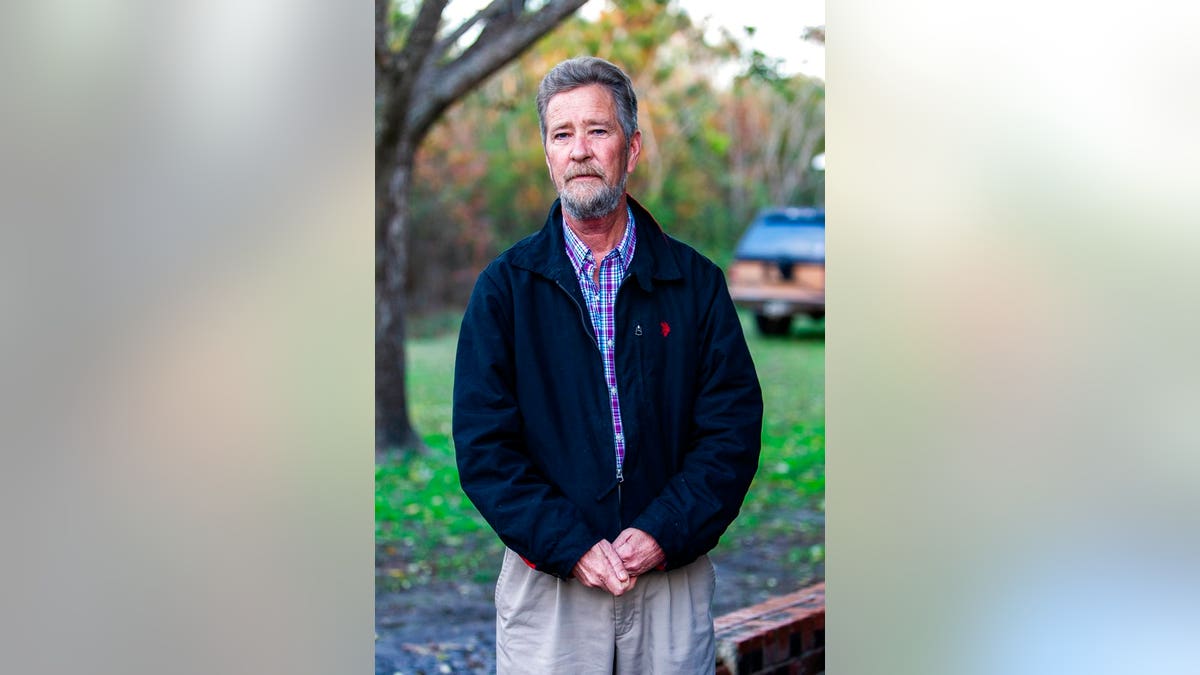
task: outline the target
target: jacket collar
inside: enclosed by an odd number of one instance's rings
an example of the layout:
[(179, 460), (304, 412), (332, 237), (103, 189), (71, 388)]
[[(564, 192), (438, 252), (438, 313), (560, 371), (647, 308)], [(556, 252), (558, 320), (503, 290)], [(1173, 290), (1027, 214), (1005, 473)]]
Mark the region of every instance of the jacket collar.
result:
[[(676, 280), (682, 278), (677, 262), (667, 245), (667, 236), (649, 212), (628, 194), (627, 199), (633, 214), (636, 228), (637, 244), (628, 272), (646, 292), (651, 291), (655, 280), (661, 281)], [(528, 240), (526, 245), (514, 251), (511, 261), (514, 266), (529, 270), (562, 283), (576, 280), (570, 261), (565, 251), (560, 200), (556, 200), (552, 205), (546, 221), (542, 229)]]

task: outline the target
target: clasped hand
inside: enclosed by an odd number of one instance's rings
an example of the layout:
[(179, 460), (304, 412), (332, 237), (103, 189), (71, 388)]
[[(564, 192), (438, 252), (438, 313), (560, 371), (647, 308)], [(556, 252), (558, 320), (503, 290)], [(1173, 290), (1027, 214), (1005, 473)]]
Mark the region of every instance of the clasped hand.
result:
[(615, 596), (620, 596), (634, 587), (637, 577), (661, 564), (665, 559), (665, 554), (652, 536), (639, 529), (627, 528), (612, 542), (605, 540), (599, 541), (581, 557), (574, 569), (574, 576), (586, 586), (605, 589)]

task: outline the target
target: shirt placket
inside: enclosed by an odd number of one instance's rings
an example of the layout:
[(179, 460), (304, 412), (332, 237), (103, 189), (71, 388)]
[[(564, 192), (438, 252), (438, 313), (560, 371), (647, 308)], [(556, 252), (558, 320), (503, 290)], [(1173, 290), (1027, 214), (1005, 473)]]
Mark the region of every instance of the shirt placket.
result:
[(619, 286), (621, 274), (620, 256), (614, 252), (605, 258), (601, 263), (599, 290), (603, 331), (604, 335), (601, 339), (602, 352), (614, 433), (617, 474), (618, 481), (623, 478), (623, 464), (625, 453), (625, 446), (619, 404), (619, 397), (615, 372), (615, 331), (614, 320), (615, 294)]
[(597, 262), (593, 254), (568, 232), (568, 227), (564, 224), (564, 235), (568, 238), (567, 253), (575, 264), (585, 302), (590, 313), (598, 347), (601, 353), (603, 370), (608, 391), (610, 410), (610, 419), (613, 430), (617, 486), (623, 481), (623, 466), (626, 448), (621, 416), (615, 369), (615, 298), (625, 274), (624, 262), (632, 255), (634, 221), (629, 213), (627, 224), (627, 233), (619, 248), (612, 251), (602, 260)]

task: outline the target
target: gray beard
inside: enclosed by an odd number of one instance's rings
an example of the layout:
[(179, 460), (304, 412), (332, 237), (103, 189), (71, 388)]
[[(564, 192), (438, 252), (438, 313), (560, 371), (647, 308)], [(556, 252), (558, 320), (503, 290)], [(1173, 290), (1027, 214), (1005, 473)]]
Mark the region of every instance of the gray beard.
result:
[(616, 210), (625, 191), (626, 178), (624, 174), (616, 186), (605, 186), (601, 189), (581, 195), (572, 194), (571, 189), (563, 189), (559, 194), (564, 211), (575, 220), (593, 220), (610, 214)]

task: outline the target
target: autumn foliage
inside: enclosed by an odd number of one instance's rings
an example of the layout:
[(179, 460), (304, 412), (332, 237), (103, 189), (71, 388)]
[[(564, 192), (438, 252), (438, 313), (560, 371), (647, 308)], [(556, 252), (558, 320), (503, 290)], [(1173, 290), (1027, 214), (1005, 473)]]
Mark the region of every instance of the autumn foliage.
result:
[(762, 54), (743, 54), (728, 38), (713, 44), (689, 17), (669, 5), (652, 2), (630, 2), (602, 13), (594, 22), (572, 17), (450, 109), (428, 134), (416, 158), (409, 237), (409, 307), (419, 313), (463, 306), (479, 270), (500, 251), (541, 226), (554, 194), (545, 166), (534, 103), (535, 91), (543, 74), (564, 58), (586, 54), (603, 57), (623, 67), (632, 77), (639, 96), (639, 122), (645, 146), (641, 163), (629, 181), (628, 190), (652, 211), (667, 230), (722, 264), (755, 210), (766, 205), (823, 203), (823, 176), (810, 167), (812, 157), (824, 151), (824, 82), (801, 76), (781, 77)]

